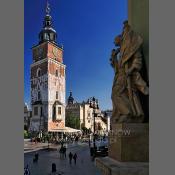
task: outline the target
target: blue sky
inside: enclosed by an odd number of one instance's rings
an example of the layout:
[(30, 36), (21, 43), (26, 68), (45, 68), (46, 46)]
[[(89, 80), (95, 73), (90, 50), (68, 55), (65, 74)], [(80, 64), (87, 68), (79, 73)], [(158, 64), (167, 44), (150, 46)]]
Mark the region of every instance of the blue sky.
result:
[[(73, 95), (76, 101), (80, 102), (87, 99), (92, 96), (94, 96), (99, 99), (99, 104), (101, 109), (112, 109), (111, 95), (111, 91), (114, 73), (109, 63), (111, 51), (114, 47), (113, 41), (115, 36), (121, 33), (123, 21), (127, 19), (127, 0), (50, 0), (51, 13), (54, 28), (57, 32), (58, 36), (57, 42), (64, 45), (64, 63), (66, 66), (66, 100), (69, 94), (71, 88)], [(31, 46), (38, 44), (38, 34), (41, 30), (45, 13), (46, 0), (25, 0), (24, 15), (25, 15), (24, 28), (25, 37), (24, 35), (24, 101), (30, 104), (30, 65), (32, 62), (32, 53)]]

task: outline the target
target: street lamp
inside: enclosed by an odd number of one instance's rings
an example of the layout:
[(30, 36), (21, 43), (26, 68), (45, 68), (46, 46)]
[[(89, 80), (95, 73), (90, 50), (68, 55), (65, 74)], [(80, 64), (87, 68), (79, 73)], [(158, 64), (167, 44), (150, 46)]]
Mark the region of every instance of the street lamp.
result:
[(96, 112), (95, 114), (96, 109), (99, 109), (98, 102), (97, 98), (96, 100), (95, 97), (92, 97), (89, 101), (90, 106), (89, 107), (93, 109), (94, 125), (94, 129), (93, 136), (93, 140), (94, 154), (95, 152), (95, 147), (96, 149), (95, 140), (95, 120)]

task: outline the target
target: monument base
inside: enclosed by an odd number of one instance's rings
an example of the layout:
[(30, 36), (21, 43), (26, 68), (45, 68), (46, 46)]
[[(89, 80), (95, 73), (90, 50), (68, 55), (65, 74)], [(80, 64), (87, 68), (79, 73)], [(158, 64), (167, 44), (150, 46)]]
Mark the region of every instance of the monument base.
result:
[(149, 127), (148, 123), (123, 123), (119, 124), (113, 124), (112, 127), (112, 131), (109, 135), (109, 157), (115, 160), (122, 162), (148, 162), (149, 160)]
[(115, 160), (108, 157), (103, 157), (105, 158), (96, 158), (95, 161), (96, 167), (101, 170), (102, 174), (103, 175), (148, 175), (149, 173), (149, 163), (145, 162), (120, 162)]

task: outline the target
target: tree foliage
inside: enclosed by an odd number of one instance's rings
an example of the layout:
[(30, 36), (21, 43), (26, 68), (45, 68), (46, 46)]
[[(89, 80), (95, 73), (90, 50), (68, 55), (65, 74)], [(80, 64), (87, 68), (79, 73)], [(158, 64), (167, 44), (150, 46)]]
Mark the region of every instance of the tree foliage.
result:
[(74, 115), (75, 114), (70, 114), (66, 116), (65, 122), (66, 126), (76, 129), (80, 129), (80, 121), (79, 117)]

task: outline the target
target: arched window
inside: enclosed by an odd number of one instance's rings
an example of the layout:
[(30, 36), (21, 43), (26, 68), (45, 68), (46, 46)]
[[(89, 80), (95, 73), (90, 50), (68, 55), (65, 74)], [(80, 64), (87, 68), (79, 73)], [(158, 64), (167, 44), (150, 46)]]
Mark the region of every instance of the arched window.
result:
[(53, 40), (54, 40), (54, 34), (52, 33), (50, 33), (50, 39)]
[(58, 99), (58, 91), (56, 91), (56, 99)]
[(40, 77), (41, 75), (41, 69), (39, 67), (37, 70), (37, 77)]
[(45, 33), (45, 40), (49, 40), (49, 33)]
[(41, 105), (40, 112), (41, 117), (43, 113), (42, 109), (42, 106)]
[(56, 77), (58, 77), (58, 72), (57, 68), (55, 73)]
[(38, 115), (38, 107), (36, 105), (34, 108), (34, 115)]
[(38, 93), (38, 100), (41, 100), (41, 94), (39, 90)]
[(46, 24), (48, 27), (50, 25), (50, 21), (47, 21)]
[(56, 108), (57, 107), (53, 106), (53, 111), (52, 120), (55, 121), (56, 119)]
[(58, 115), (61, 115), (61, 107), (58, 107)]

